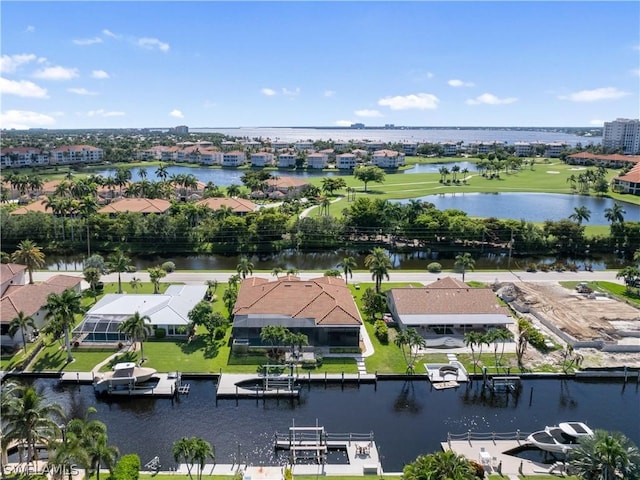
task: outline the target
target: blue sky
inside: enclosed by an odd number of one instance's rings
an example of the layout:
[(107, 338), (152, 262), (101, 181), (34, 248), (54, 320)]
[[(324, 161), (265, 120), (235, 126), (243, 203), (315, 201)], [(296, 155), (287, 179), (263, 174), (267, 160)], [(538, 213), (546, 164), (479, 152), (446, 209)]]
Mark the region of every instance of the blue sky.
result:
[(1, 128), (115, 128), (166, 127), (184, 124), (193, 127), (284, 126), (337, 126), (360, 122), (370, 125), (466, 126), (596, 126), (619, 117), (640, 117), (640, 2), (383, 2), (222, 2), (210, 1), (188, 2), (40, 2), (4, 0), (1, 7)]

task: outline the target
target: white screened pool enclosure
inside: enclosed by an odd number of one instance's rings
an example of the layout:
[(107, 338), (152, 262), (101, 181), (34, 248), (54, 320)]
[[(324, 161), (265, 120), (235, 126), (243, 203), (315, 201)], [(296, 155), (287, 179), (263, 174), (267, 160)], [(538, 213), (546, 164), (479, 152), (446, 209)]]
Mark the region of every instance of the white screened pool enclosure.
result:
[(73, 338), (77, 341), (92, 343), (115, 343), (127, 340), (127, 336), (118, 331), (120, 324), (138, 312), (142, 316), (148, 316), (151, 321), (149, 325), (151, 329), (164, 329), (167, 336), (173, 337), (185, 335), (189, 324), (188, 314), (194, 306), (204, 298), (208, 286), (180, 285), (170, 285), (164, 294), (107, 294), (86, 313), (83, 320), (73, 331)]

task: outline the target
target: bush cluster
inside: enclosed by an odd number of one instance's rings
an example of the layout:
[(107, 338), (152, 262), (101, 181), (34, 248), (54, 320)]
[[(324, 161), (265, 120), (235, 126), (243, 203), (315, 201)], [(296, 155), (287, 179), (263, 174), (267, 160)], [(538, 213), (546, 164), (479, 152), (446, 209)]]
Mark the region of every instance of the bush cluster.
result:
[(109, 480), (138, 480), (141, 464), (139, 456), (136, 454), (128, 454), (121, 457), (115, 467), (112, 475), (110, 475)]
[(386, 323), (382, 320), (377, 320), (374, 324), (374, 328), (375, 334), (379, 341), (384, 344), (388, 343), (388, 327)]
[(545, 337), (540, 331), (536, 330), (530, 322), (524, 318), (519, 318), (518, 323), (519, 331), (521, 332), (528, 331), (528, 342), (535, 348), (542, 351), (546, 351), (547, 350)]

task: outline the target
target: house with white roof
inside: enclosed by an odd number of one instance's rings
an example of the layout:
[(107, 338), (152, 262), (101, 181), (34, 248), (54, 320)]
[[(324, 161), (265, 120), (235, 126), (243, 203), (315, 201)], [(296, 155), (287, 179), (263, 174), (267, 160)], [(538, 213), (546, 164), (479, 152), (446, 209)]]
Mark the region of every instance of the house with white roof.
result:
[(372, 160), (372, 164), (381, 168), (397, 168), (405, 165), (405, 154), (392, 150), (382, 149), (384, 150), (378, 150), (373, 153)]
[(84, 342), (97, 342), (114, 343), (123, 341), (127, 339), (125, 335), (118, 331), (120, 324), (138, 312), (142, 316), (148, 316), (151, 320), (149, 325), (153, 329), (163, 328), (169, 337), (184, 336), (190, 321), (187, 314), (203, 299), (207, 291), (207, 285), (170, 285), (163, 294), (107, 294), (86, 313), (83, 320), (73, 331), (74, 338), (80, 338)]

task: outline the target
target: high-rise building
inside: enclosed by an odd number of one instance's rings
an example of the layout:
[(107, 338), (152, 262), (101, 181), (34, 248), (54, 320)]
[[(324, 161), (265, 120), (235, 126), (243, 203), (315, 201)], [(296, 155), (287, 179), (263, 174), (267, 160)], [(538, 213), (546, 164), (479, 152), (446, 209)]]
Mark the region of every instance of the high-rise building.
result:
[(181, 134), (187, 134), (189, 133), (189, 129), (188, 126), (182, 125), (171, 128), (170, 130), (172, 133)]
[(627, 119), (619, 118), (614, 121), (604, 123), (604, 128), (602, 144), (606, 151), (614, 151), (622, 148), (624, 154), (636, 154), (640, 153), (640, 120), (636, 119)]

